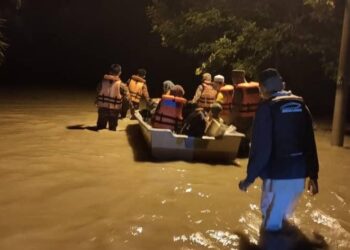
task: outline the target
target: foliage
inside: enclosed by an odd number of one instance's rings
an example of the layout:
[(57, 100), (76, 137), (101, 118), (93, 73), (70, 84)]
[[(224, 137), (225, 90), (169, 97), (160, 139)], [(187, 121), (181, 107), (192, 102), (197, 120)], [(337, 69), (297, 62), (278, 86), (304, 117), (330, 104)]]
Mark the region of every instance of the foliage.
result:
[[(7, 47), (8, 46), (6, 42), (5, 43), (5, 38), (3, 34), (0, 30), (0, 66), (3, 62), (5, 57), (5, 54), (4, 54)], [(0, 19), (0, 29), (2, 28), (4, 27), (5, 20), (4, 19)]]
[(273, 65), (277, 67), (282, 62), (294, 57), (303, 58), (311, 55), (317, 58), (321, 64), (325, 73), (331, 76), (335, 76), (340, 33), (340, 21), (335, 12), (335, 4), (333, 0), (247, 0), (243, 1), (237, 0), (153, 0), (151, 5), (147, 9), (147, 13), (152, 22), (153, 31), (160, 34), (163, 46), (172, 47), (196, 57), (201, 63), (197, 73), (207, 70), (215, 71), (225, 68), (242, 68), (254, 75), (263, 67)]

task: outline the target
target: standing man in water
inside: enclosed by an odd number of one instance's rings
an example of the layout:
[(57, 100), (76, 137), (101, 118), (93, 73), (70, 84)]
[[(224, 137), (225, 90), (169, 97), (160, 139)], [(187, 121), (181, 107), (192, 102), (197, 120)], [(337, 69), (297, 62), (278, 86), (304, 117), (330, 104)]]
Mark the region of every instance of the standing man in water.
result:
[(318, 182), (317, 184), (319, 166), (313, 129), (313, 122), (309, 111), (302, 98), (284, 90), (284, 83), (278, 71), (270, 68), (263, 71), (260, 76), (260, 81), (259, 85), (261, 94), (264, 101), (260, 104), (256, 113), (254, 121), (250, 155), (247, 170), (247, 177), (239, 183), (239, 187), (242, 191), (246, 191), (256, 178), (260, 177), (263, 181), (261, 204), (261, 209), (263, 217), (263, 223), (262, 228), (268, 231), (278, 231), (282, 229), (282, 224), (292, 212), (295, 202), (304, 190), (305, 178), (309, 177), (308, 190), (314, 195), (318, 193)]
[[(122, 97), (123, 85), (126, 89), (126, 86), (122, 84), (120, 77), (121, 73), (121, 66), (118, 64), (112, 64), (109, 71), (109, 74), (104, 75), (104, 76), (97, 88), (97, 92), (98, 94), (96, 98), (96, 104), (98, 108), (98, 112), (97, 127), (98, 130), (107, 128), (107, 122), (109, 126), (109, 130), (116, 131), (118, 124), (118, 117), (121, 109), (122, 101)], [(127, 91), (125, 88), (123, 91)]]
[(146, 70), (141, 68), (137, 70), (137, 74), (136, 75), (132, 75), (128, 82), (129, 91), (130, 95), (130, 103), (131, 119), (135, 119), (134, 112), (139, 109), (141, 99), (143, 98), (146, 100), (147, 104), (151, 106), (152, 102), (150, 97), (149, 94), (146, 82), (146, 75), (147, 71)]

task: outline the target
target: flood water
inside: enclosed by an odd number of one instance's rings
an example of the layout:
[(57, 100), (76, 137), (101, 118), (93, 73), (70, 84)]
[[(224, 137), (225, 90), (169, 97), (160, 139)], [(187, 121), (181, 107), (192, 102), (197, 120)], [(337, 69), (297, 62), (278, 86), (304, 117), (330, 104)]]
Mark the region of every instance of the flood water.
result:
[[(152, 162), (136, 123), (125, 120), (121, 121), (117, 132), (104, 131), (96, 132), (89, 130), (88, 126), (95, 126), (96, 110), (93, 104), (95, 93), (84, 93), (56, 91), (34, 91), (30, 93), (12, 92), (2, 93), (0, 105), (0, 250), (9, 250), (116, 249), (259, 249), (261, 215), (259, 211), (260, 181), (256, 182), (245, 194), (237, 189), (238, 181), (244, 177), (247, 161), (240, 158), (241, 167), (219, 163), (165, 162)], [(269, 237), (267, 241), (277, 241), (278, 247), (270, 249), (287, 249), (297, 242), (306, 249), (350, 249), (350, 181), (348, 175), (350, 167), (350, 140), (347, 136), (345, 148), (331, 147), (329, 141), (330, 133), (326, 125), (320, 125), (316, 133), (321, 167), (319, 180), (320, 194), (312, 197), (305, 193), (298, 204), (294, 220), (299, 229), (282, 238)]]

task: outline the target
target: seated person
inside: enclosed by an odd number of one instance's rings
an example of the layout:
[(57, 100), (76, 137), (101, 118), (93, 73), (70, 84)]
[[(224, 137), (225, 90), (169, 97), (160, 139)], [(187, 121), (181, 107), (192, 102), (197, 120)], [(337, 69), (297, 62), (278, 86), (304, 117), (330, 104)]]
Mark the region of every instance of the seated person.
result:
[(180, 132), (182, 134), (184, 134), (193, 137), (201, 137), (204, 135), (206, 127), (207, 127), (207, 116), (203, 108), (198, 108), (196, 104), (192, 103), (188, 106), (192, 106), (193, 111), (188, 115)]
[(219, 103), (215, 103), (210, 106), (209, 116), (209, 120), (208, 125), (205, 131), (205, 135), (209, 136), (218, 137), (223, 136), (227, 128), (227, 127), (224, 123), (223, 119), (220, 116), (220, 112), (222, 111), (222, 107)]
[(187, 102), (185, 98), (183, 98), (185, 92), (181, 85), (176, 85), (171, 88), (169, 95), (164, 94), (161, 99), (156, 109), (152, 118), (151, 124), (153, 128), (160, 128), (169, 129), (173, 131), (178, 132), (182, 125), (183, 118), (182, 115), (182, 109), (185, 103)]
[(175, 86), (173, 82), (169, 80), (167, 80), (163, 82), (163, 94), (168, 95), (170, 94), (170, 90)]

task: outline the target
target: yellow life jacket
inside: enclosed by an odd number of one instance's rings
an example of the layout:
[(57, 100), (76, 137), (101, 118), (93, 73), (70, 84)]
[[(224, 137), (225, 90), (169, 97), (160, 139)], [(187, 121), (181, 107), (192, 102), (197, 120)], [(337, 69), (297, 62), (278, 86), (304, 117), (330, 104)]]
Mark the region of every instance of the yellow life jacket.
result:
[(146, 80), (138, 76), (134, 75), (133, 75), (130, 80), (129, 84), (130, 100), (133, 102), (139, 103), (142, 97), (143, 93), (143, 87), (146, 82)]
[(198, 101), (198, 107), (203, 108), (210, 108), (210, 105), (214, 103), (218, 92), (214, 87), (212, 83), (208, 81), (202, 82), (203, 90), (200, 97)]
[(115, 76), (109, 75), (105, 75), (103, 81), (102, 79), (101, 88), (96, 99), (96, 103), (99, 108), (106, 108), (113, 109), (118, 110), (116, 109), (121, 109), (122, 101), (122, 96), (120, 90), (121, 82), (120, 78)]
[(232, 106), (237, 109), (238, 113), (237, 115), (240, 117), (245, 117), (247, 118), (254, 117), (259, 103), (260, 103), (261, 99), (259, 89), (259, 84), (256, 82), (250, 82), (248, 83), (239, 83), (234, 89), (234, 95), (233, 99)]
[(232, 108), (232, 103), (234, 87), (231, 85), (227, 84), (220, 88), (220, 92), (218, 92), (222, 95), (222, 99), (219, 101), (223, 109), (221, 112), (221, 115), (226, 115), (230, 113)]
[(186, 102), (186, 99), (181, 97), (177, 97), (170, 95), (163, 95), (161, 99), (158, 107), (152, 119), (152, 127), (156, 128), (160, 128), (174, 130), (178, 128), (182, 125), (183, 118), (182, 115), (182, 111), (183, 107)]

